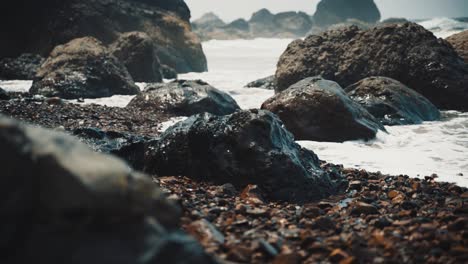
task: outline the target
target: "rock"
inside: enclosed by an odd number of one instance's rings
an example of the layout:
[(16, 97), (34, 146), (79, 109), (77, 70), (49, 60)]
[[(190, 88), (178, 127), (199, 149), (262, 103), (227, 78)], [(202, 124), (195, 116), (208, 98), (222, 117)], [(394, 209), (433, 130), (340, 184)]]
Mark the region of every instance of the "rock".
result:
[(248, 88), (258, 88), (270, 90), (275, 90), (276, 88), (276, 79), (274, 75), (272, 76), (271, 76), (264, 78), (248, 83), (245, 87)]
[(121, 35), (109, 48), (110, 53), (120, 60), (125, 66), (133, 78), (135, 82), (162, 82), (161, 66), (158, 58), (155, 53), (155, 48), (152, 40), (145, 32), (130, 32)]
[(37, 70), (44, 61), (44, 58), (38, 55), (32, 54), (22, 54), (16, 58), (8, 58), (0, 59), (0, 79), (5, 80), (32, 80), (36, 74)]
[(380, 24), (403, 24), (409, 22), (411, 22), (406, 19), (407, 18), (388, 18), (380, 22)]
[(378, 130), (386, 131), (379, 122), (361, 106), (350, 99), (337, 83), (319, 78), (312, 77), (303, 80), (293, 85), (287, 89), (277, 94), (263, 103), (262, 108), (277, 114), (284, 123), (287, 129), (292, 132), (297, 140), (330, 141), (337, 142), (341, 142), (349, 140), (366, 139), (366, 140), (374, 138)]
[(304, 78), (320, 75), (324, 78), (335, 81), (345, 87), (371, 76), (385, 76), (399, 81), (426, 97), (440, 109), (468, 110), (468, 67), (449, 44), (445, 41), (437, 38), (429, 31), (414, 23), (381, 25), (366, 31), (361, 31), (355, 26), (329, 31), (319, 35), (312, 35), (303, 40), (297, 40), (291, 43), (279, 60), (276, 74), (278, 85), (278, 90), (283, 90)]
[(52, 0), (46, 0), (39, 2), (32, 0), (22, 0), (8, 4), (8, 15), (0, 16), (0, 31), (3, 35), (0, 45), (0, 58), (11, 57), (16, 57), (23, 53), (32, 53), (47, 56), (55, 46), (66, 43), (74, 39), (89, 36), (93, 37), (108, 45), (117, 40), (121, 34), (131, 31), (141, 31), (149, 35), (152, 40), (161, 63), (169, 66), (180, 72), (207, 71), (207, 63), (199, 38), (191, 31), (190, 18), (190, 10), (183, 0), (75, 0), (60, 1)]
[(123, 162), (116, 158), (94, 152), (81, 143), (71, 137), (61, 133), (21, 124), (15, 121), (0, 117), (0, 155), (3, 162), (2, 184), (0, 190), (2, 221), (0, 232), (2, 238), (0, 259), (2, 263), (62, 263), (65, 258), (74, 263), (185, 263), (213, 262), (194, 240), (175, 230), (180, 213), (179, 209), (167, 200), (162, 192), (147, 176), (134, 172)]
[(237, 19), (228, 24), (229, 25), (224, 26), (224, 28), (229, 29), (231, 29), (243, 31), (249, 31), (250, 27), (249, 23), (244, 19)]
[(462, 32), (451, 36), (446, 39), (455, 49), (460, 56), (464, 59), (465, 63), (468, 63), (468, 30)]
[(161, 65), (161, 72), (164, 79), (177, 79), (178, 75), (176, 71), (172, 68), (166, 65)]
[(211, 181), (220, 184), (231, 183), (237, 188), (241, 189), (250, 184), (254, 184), (261, 187), (268, 199), (296, 201), (304, 201), (324, 197), (335, 191), (335, 183), (320, 169), (318, 158), (313, 152), (303, 149), (295, 143), (291, 134), (283, 128), (281, 121), (270, 112), (261, 110), (252, 110), (248, 111), (239, 111), (229, 116), (215, 116), (208, 114), (197, 115), (175, 125), (162, 134), (160, 140), (146, 152), (145, 165), (145, 171), (159, 175), (183, 175), (200, 180)]
[(215, 14), (212, 12), (210, 12), (203, 15), (203, 16), (198, 19), (197, 19), (192, 22), (194, 29), (199, 30), (211, 30), (215, 28), (219, 28), (227, 25), (226, 24), (226, 23)]
[(353, 1), (341, 0), (321, 0), (317, 6), (315, 14), (313, 16), (314, 22), (319, 26), (327, 26), (340, 23), (345, 21), (348, 19), (355, 19), (369, 23), (375, 23), (380, 20), (381, 15), (379, 10), (377, 6), (374, 2), (374, 0), (357, 0)]
[(351, 211), (351, 215), (359, 215), (363, 214), (367, 215), (374, 214), (379, 214), (379, 213), (378, 209), (374, 206), (373, 205), (361, 202), (359, 202), (352, 207)]
[(109, 54), (107, 50), (100, 41), (90, 37), (87, 37), (74, 40), (66, 44), (58, 46), (53, 50), (49, 57), (42, 65), (38, 71), (36, 77), (30, 90), (30, 93), (43, 95), (49, 97), (58, 97), (66, 99), (91, 98), (108, 97), (117, 94), (130, 95), (139, 93), (139, 88), (134, 84), (132, 79), (126, 68), (113, 56)]
[(9, 100), (10, 98), (9, 94), (3, 89), (0, 86), (0, 100)]
[(188, 116), (205, 112), (217, 115), (225, 115), (230, 114), (240, 109), (234, 99), (226, 93), (219, 90), (200, 80), (195, 81), (177, 80), (170, 83), (160, 84), (150, 84), (142, 93), (138, 95), (129, 103), (127, 107), (134, 107), (147, 110), (152, 109), (156, 112), (162, 112), (176, 116)]
[(376, 118), (384, 125), (396, 125), (419, 124), (425, 121), (434, 121), (440, 119), (440, 111), (428, 100), (425, 97), (396, 80), (384, 77), (369, 77), (350, 86), (345, 89), (348, 94), (353, 100), (357, 102)]
[(278, 27), (277, 30), (280, 33), (286, 32), (291, 33), (295, 36), (303, 36), (310, 31), (313, 25), (309, 15), (303, 12), (283, 12), (275, 15), (274, 18), (274, 23), (275, 27)]
[(196, 238), (200, 243), (206, 247), (213, 243), (218, 244), (223, 244), (225, 240), (224, 235), (211, 223), (204, 219), (193, 222), (185, 228), (189, 234)]

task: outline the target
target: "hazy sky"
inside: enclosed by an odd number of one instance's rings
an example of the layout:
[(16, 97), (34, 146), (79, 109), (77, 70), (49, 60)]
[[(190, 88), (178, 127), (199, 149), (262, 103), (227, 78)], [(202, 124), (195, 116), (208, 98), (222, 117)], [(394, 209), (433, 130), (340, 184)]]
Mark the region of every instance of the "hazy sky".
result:
[[(275, 13), (283, 11), (297, 11), (301, 10), (311, 14), (314, 13), (316, 5), (320, 0), (185, 0), (192, 12), (192, 17), (196, 19), (207, 12), (213, 11), (226, 21), (230, 21), (242, 17), (248, 19), (252, 13), (264, 7), (268, 8)], [(468, 0), (375, 0), (381, 11), (383, 18), (394, 17), (421, 18), (442, 17), (440, 16), (455, 17), (468, 16)]]

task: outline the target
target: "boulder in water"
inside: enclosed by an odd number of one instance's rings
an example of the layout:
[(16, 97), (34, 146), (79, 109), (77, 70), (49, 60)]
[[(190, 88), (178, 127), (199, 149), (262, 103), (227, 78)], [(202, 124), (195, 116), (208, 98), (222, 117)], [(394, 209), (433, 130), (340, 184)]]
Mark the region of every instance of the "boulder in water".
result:
[(275, 90), (276, 88), (276, 77), (273, 75), (248, 83), (245, 87), (248, 88), (258, 88), (270, 90)]
[(249, 111), (239, 111), (231, 115), (223, 116), (214, 116), (210, 114), (200, 114), (178, 123), (162, 134), (160, 139), (154, 146), (149, 148), (145, 160), (145, 170), (161, 176), (168, 175), (184, 175), (200, 180), (210, 181), (221, 184), (230, 183), (240, 189), (250, 184), (257, 184), (271, 199), (303, 202), (313, 199), (323, 198), (337, 190), (335, 184), (320, 167), (318, 158), (313, 152), (303, 149), (294, 142), (294, 138), (283, 126), (282, 122), (273, 113), (262, 110), (251, 110)]
[(7, 80), (32, 80), (35, 76), (38, 69), (45, 60), (40, 55), (32, 54), (22, 54), (16, 58), (5, 58), (0, 60), (0, 79)]
[(109, 48), (110, 53), (120, 60), (125, 66), (135, 82), (161, 82), (162, 80), (161, 65), (158, 58), (155, 53), (155, 48), (152, 40), (145, 32), (127, 32), (129, 33), (122, 34)]
[(317, 6), (316, 12), (313, 17), (315, 24), (322, 27), (340, 23), (345, 21), (349, 19), (356, 19), (364, 22), (371, 23), (375, 23), (379, 21), (381, 16), (380, 12), (377, 6), (374, 2), (374, 0), (355, 0), (351, 1), (347, 0), (321, 0)]
[(451, 36), (446, 39), (455, 49), (458, 53), (464, 60), (468, 65), (468, 30), (462, 32)]
[(217, 115), (225, 115), (230, 114), (240, 109), (236, 102), (231, 96), (224, 92), (219, 90), (200, 80), (195, 81), (177, 80), (169, 83), (159, 84), (150, 84), (143, 92), (138, 95), (129, 103), (127, 107), (135, 107), (141, 109), (164, 113), (175, 116), (188, 116), (205, 112)]
[(425, 121), (432, 121), (440, 119), (440, 112), (428, 99), (396, 80), (384, 77), (369, 77), (358, 82), (350, 86), (345, 89), (348, 94), (353, 100), (357, 102), (367, 110), (384, 125), (396, 125), (419, 124)]
[(431, 32), (414, 23), (380, 25), (369, 30), (360, 30), (354, 26), (328, 31), (321, 34), (308, 36), (305, 40), (297, 40), (291, 43), (279, 60), (276, 74), (278, 85), (277, 91), (281, 91), (293, 84), (307, 77), (320, 75), (324, 78), (335, 81), (344, 87), (348, 86), (365, 78), (375, 76), (384, 76), (400, 81), (424, 96), (441, 109), (468, 110), (468, 67), (449, 43), (441, 39), (436, 38)]
[(43, 95), (49, 97), (58, 97), (67, 99), (90, 98), (108, 97), (116, 94), (129, 95), (137, 94), (140, 90), (134, 83), (130, 75), (124, 65), (116, 58), (108, 53), (107, 49), (103, 46), (101, 42), (91, 37), (86, 37), (73, 40), (66, 44), (58, 46), (54, 49), (49, 57), (42, 65), (38, 72), (29, 93)]
[(343, 89), (335, 82), (322, 79), (318, 77), (311, 77), (303, 80), (293, 85), (287, 89), (277, 94), (263, 103), (262, 108), (277, 114), (284, 123), (287, 129), (292, 132), (297, 140), (306, 140), (339, 142), (362, 139), (368, 140), (374, 138), (379, 129), (385, 131), (384, 127), (366, 110), (347, 96)]

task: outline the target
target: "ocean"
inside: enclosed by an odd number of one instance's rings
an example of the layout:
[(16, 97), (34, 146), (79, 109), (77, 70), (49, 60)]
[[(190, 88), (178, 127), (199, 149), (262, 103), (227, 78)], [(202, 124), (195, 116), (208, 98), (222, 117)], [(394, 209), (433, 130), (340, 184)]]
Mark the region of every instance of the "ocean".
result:
[[(418, 125), (386, 127), (389, 133), (379, 133), (375, 140), (366, 142), (362, 141), (353, 141), (342, 143), (328, 143), (308, 141), (300, 141), (299, 144), (314, 151), (321, 159), (348, 167), (365, 169), (369, 171), (379, 171), (386, 174), (397, 175), (403, 174), (415, 177), (421, 177), (437, 174), (440, 181), (455, 182), (461, 186), (468, 187), (468, 113), (461, 113), (450, 111), (443, 113), (443, 120), (435, 122), (428, 122)], [(179, 79), (202, 79), (218, 89), (228, 92), (238, 103), (243, 109), (259, 108), (264, 101), (273, 95), (273, 91), (251, 88), (243, 88), (248, 82), (274, 74), (278, 59), (292, 39), (256, 39), (252, 40), (239, 40), (223, 41), (213, 40), (202, 44), (209, 63), (209, 71), (204, 73), (191, 73), (179, 75)], [(437, 18), (430, 20), (418, 22), (436, 35), (443, 38), (468, 29), (468, 23), (460, 22), (456, 20), (447, 18)], [(111, 106), (124, 107), (134, 96), (114, 96), (109, 98), (91, 99), (85, 100), (86, 104), (93, 103)], [(27, 91), (31, 85), (32, 81), (0, 81), (0, 87), (10, 91)], [(181, 119), (177, 118), (164, 124), (163, 130)], [(141, 90), (145, 87), (145, 83), (139, 83)]]

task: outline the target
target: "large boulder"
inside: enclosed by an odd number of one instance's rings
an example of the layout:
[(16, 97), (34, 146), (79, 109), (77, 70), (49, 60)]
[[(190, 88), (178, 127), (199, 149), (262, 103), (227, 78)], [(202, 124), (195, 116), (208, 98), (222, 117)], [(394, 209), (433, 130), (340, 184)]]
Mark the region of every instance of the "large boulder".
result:
[(0, 156), (3, 166), (0, 189), (0, 208), (2, 212), (2, 220), (0, 224), (0, 263), (23, 263), (117, 263), (214, 263), (194, 240), (176, 230), (180, 212), (178, 208), (166, 199), (164, 193), (152, 182), (151, 178), (133, 171), (123, 162), (116, 158), (94, 152), (75, 139), (63, 134), (35, 127), (23, 125), (15, 121), (0, 117)]
[(159, 59), (156, 55), (152, 39), (144, 32), (128, 32), (119, 37), (109, 48), (110, 53), (120, 60), (125, 66), (133, 78), (137, 82), (161, 82), (163, 78), (161, 71), (161, 66)]
[(339, 142), (362, 139), (368, 140), (374, 138), (379, 130), (385, 130), (381, 124), (366, 110), (347, 96), (343, 89), (335, 82), (322, 79), (318, 77), (310, 77), (295, 84), (264, 102), (262, 108), (277, 114), (284, 123), (287, 129), (292, 132), (297, 140), (306, 140)]
[(281, 91), (293, 84), (307, 77), (319, 75), (326, 79), (333, 80), (345, 87), (371, 76), (384, 76), (392, 78), (404, 83), (426, 97), (438, 107), (443, 109), (468, 110), (468, 67), (455, 51), (450, 44), (441, 39), (437, 39), (431, 32), (414, 23), (384, 25), (363, 31), (354, 26), (342, 28), (325, 32), (319, 35), (312, 35), (303, 40), (297, 40), (291, 43), (279, 60), (276, 74), (278, 85), (277, 91)]
[(256, 80), (247, 84), (245, 87), (248, 88), (258, 88), (270, 90), (275, 90), (277, 85), (276, 84), (276, 78), (273, 74), (273, 76), (269, 76), (261, 79)]
[(323, 198), (335, 191), (335, 183), (321, 170), (317, 156), (313, 152), (303, 149), (294, 142), (294, 138), (283, 126), (282, 122), (273, 114), (267, 111), (258, 110), (240, 111), (228, 116), (214, 116), (210, 114), (203, 114), (197, 115), (175, 125), (162, 134), (160, 139), (154, 146), (149, 148), (145, 160), (145, 170), (158, 175), (185, 175), (200, 180), (210, 181), (221, 184), (230, 183), (241, 189), (249, 184), (259, 185), (266, 193), (270, 199), (304, 202), (313, 199)]
[(31, 0), (18, 0), (1, 7), (7, 12), (0, 16), (0, 32), (2, 32), (2, 40), (0, 44), (0, 58), (9, 57), (17, 57), (23, 53), (31, 53), (47, 56), (55, 46), (66, 43), (73, 39), (87, 36), (91, 36), (101, 41), (106, 45), (113, 43), (122, 33), (134, 31), (141, 31), (146, 33), (151, 37), (161, 63), (169, 66), (180, 72), (203, 71), (207, 70), (207, 63), (199, 38), (191, 31), (190, 18), (190, 11), (183, 0), (61, 0), (45, 0), (41, 1)]
[(358, 82), (350, 86), (345, 89), (350, 97), (361, 105), (384, 125), (396, 125), (419, 124), (425, 121), (434, 121), (440, 119), (440, 112), (432, 103), (423, 96), (396, 80), (384, 77), (369, 77)]
[(49, 57), (42, 65), (38, 71), (30, 91), (33, 94), (38, 94), (50, 97), (59, 97), (68, 99), (109, 97), (116, 94), (129, 95), (137, 94), (140, 90), (134, 83), (129, 73), (119, 60), (110, 54), (101, 42), (91, 37), (87, 37), (73, 40), (66, 44), (58, 46), (53, 50)]
[(141, 93), (131, 100), (127, 107), (135, 107), (143, 110), (159, 112), (175, 116), (188, 116), (205, 112), (217, 115), (225, 115), (230, 114), (240, 109), (236, 102), (231, 96), (224, 92), (219, 90), (200, 80), (193, 81), (181, 80), (177, 80), (169, 83), (159, 84), (151, 84)]
[(5, 80), (32, 80), (35, 76), (38, 69), (44, 61), (44, 58), (38, 55), (30, 54), (22, 54), (16, 58), (5, 58), (0, 60), (0, 79)]
[(468, 30), (462, 32), (451, 36), (446, 39), (455, 49), (462, 58), (464, 59), (465, 63), (468, 63)]
[(344, 22), (348, 19), (356, 19), (365, 22), (370, 23), (374, 23), (379, 21), (381, 16), (380, 12), (377, 6), (374, 2), (374, 0), (355, 0), (351, 1), (347, 0), (321, 0), (317, 6), (316, 11), (313, 17), (314, 23), (320, 26), (327, 26)]

